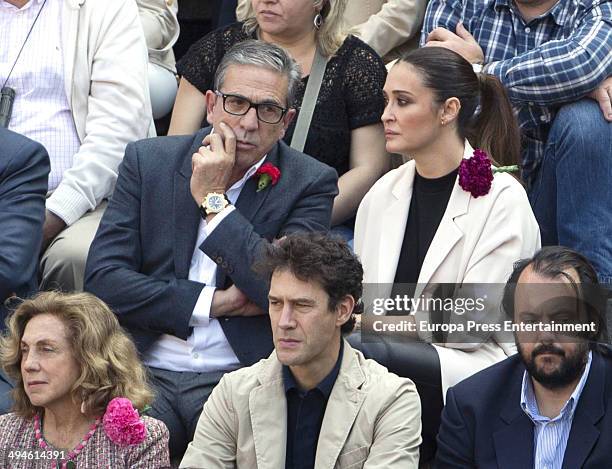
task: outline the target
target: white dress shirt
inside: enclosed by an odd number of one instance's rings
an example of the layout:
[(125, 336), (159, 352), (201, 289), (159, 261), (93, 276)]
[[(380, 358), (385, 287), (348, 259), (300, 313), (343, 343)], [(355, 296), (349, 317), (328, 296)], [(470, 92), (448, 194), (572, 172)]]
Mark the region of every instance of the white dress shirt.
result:
[(206, 284), (197, 301), (190, 321), (193, 331), (186, 341), (172, 335), (164, 334), (144, 353), (143, 361), (148, 366), (173, 371), (210, 372), (235, 370), (241, 366), (222, 329), (218, 320), (210, 317), (211, 304), (216, 287), (217, 264), (198, 248), (211, 232), (231, 213), (244, 185), (263, 163), (266, 155), (246, 172), (243, 178), (232, 185), (226, 193), (231, 204), (213, 218), (209, 225), (204, 218), (199, 224), (198, 235), (191, 262), (188, 279)]
[[(54, 190), (62, 179), (64, 172), (72, 166), (74, 155), (79, 151), (80, 143), (65, 90), (64, 81), (64, 60), (61, 41), (63, 0), (47, 0), (41, 13), (6, 85), (16, 90), (16, 95), (9, 129), (26, 136), (44, 145), (50, 155), (51, 169), (49, 180), (49, 191)], [(34, 21), (43, 4), (43, 0), (31, 0), (20, 9), (4, 0), (0, 0), (0, 85), (4, 83)]]

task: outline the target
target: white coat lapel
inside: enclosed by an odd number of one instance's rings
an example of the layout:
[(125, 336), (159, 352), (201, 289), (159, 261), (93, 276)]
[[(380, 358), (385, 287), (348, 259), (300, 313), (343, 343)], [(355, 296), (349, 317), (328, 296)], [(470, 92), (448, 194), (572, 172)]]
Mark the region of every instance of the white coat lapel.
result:
[(355, 351), (345, 341), (344, 348), (344, 354), (339, 374), (328, 401), (319, 437), (314, 469), (334, 469), (337, 460), (347, 440), (348, 436), (367, 394), (359, 389), (366, 379), (359, 365)]
[[(467, 213), (471, 197), (470, 193), (462, 189), (459, 185), (457, 175), (457, 180), (453, 188), (447, 207), (429, 248), (422, 265), (418, 280), (419, 286), (415, 294), (416, 297), (422, 292), (424, 286), (429, 283), (437, 270), (447, 258), (452, 249), (463, 236), (463, 232), (456, 223), (456, 218)], [(464, 150), (464, 158), (470, 158), (474, 150), (466, 139)], [(448, 283), (453, 283), (457, 279), (443, 279)]]
[(260, 375), (261, 386), (252, 390), (249, 395), (249, 406), (257, 464), (257, 469), (276, 469), (285, 467), (287, 427), (287, 408), (282, 377), (281, 366), (277, 359), (275, 354), (272, 354), (273, 360), (269, 360), (269, 365), (264, 368)]
[(413, 160), (406, 164), (406, 170), (404, 176), (394, 184), (391, 190), (392, 196), (391, 200), (388, 206), (383, 209), (381, 224), (378, 228), (381, 232), (379, 251), (378, 268), (379, 274), (377, 278), (378, 283), (392, 284), (394, 280), (398, 262), (404, 238), (404, 234), (410, 205), (415, 174), (415, 166)]

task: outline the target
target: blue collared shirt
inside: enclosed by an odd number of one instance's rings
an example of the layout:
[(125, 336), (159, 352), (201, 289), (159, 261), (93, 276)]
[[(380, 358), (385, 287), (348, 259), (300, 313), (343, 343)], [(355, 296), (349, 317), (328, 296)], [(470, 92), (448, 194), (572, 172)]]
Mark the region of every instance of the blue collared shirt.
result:
[(286, 469), (313, 469), (315, 462), (317, 445), (320, 431), (328, 399), (339, 373), (343, 354), (343, 340), (341, 339), (339, 355), (335, 366), (325, 378), (314, 388), (306, 392), (300, 389), (288, 366), (283, 366), (283, 379), (287, 403), (287, 418)]
[(559, 106), (583, 97), (593, 90), (606, 78), (612, 74), (612, 3), (608, 0), (560, 0), (548, 12), (527, 22), (522, 17), (512, 0), (431, 0), (428, 5), (420, 42), (424, 44), (428, 34), (437, 27), (442, 27), (454, 33), (460, 20), (482, 48), (485, 58), (485, 72), (497, 76), (505, 86), (518, 114), (518, 119), (524, 138), (523, 165), (527, 179), (540, 162), (551, 123)]
[(526, 415), (534, 422), (534, 446), (535, 450), (534, 465), (535, 469), (561, 469), (575, 410), (588, 377), (592, 359), (592, 352), (589, 352), (587, 362), (582, 375), (574, 391), (557, 416), (551, 419), (540, 414), (531, 379), (526, 370), (523, 376), (521, 396), (521, 406)]

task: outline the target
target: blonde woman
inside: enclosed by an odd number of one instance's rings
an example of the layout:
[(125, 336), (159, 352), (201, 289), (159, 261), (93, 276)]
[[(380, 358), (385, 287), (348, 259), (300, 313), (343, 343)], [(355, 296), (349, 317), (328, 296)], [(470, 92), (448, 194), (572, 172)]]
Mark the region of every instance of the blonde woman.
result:
[(79, 467), (96, 468), (160, 468), (169, 466), (168, 431), (163, 423), (150, 417), (140, 417), (138, 410), (143, 411), (153, 396), (146, 382), (145, 371), (138, 358), (135, 346), (119, 325), (115, 316), (103, 302), (89, 293), (69, 294), (45, 292), (21, 304), (8, 321), (8, 331), (0, 342), (0, 360), (8, 375), (15, 381), (13, 413), (0, 416), (0, 454), (3, 458), (1, 466), (16, 469), (33, 467), (33, 459), (45, 461), (45, 466), (66, 469)]
[[(352, 228), (351, 220), (362, 198), (375, 181), (386, 171), (388, 164), (380, 118), (384, 107), (382, 91), (386, 74), (383, 62), (373, 50), (358, 38), (343, 35), (343, 16), (348, 0), (251, 0), (245, 23), (236, 23), (210, 33), (192, 46), (186, 55), (177, 65), (178, 72), (182, 76), (170, 126), (169, 134), (190, 134), (200, 128), (205, 115), (204, 93), (212, 89), (215, 70), (225, 52), (234, 44), (247, 39), (256, 38), (279, 45), (286, 49), (300, 65), (303, 77), (296, 87), (294, 106), (299, 112), (317, 48), (328, 61), (304, 147), (303, 152), (335, 168), (339, 175), (339, 194), (335, 199), (332, 216), (332, 226), (343, 224)], [(288, 128), (284, 138), (287, 143), (291, 142), (295, 127), (295, 119)]]

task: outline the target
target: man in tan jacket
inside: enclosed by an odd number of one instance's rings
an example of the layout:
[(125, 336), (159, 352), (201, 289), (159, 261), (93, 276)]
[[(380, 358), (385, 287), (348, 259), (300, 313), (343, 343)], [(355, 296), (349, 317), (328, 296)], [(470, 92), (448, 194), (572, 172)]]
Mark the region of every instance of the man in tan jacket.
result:
[(247, 469), (312, 468), (318, 469), (351, 468), (417, 468), (421, 438), (420, 403), (414, 384), (389, 372), (373, 360), (367, 360), (341, 337), (353, 329), (356, 313), (362, 308), (361, 302), (363, 269), (357, 258), (344, 243), (317, 233), (291, 235), (270, 248), (260, 270), (271, 275), (269, 306), (275, 349), (271, 356), (252, 366), (225, 375), (204, 406), (194, 436), (181, 463), (180, 468), (243, 468)]

